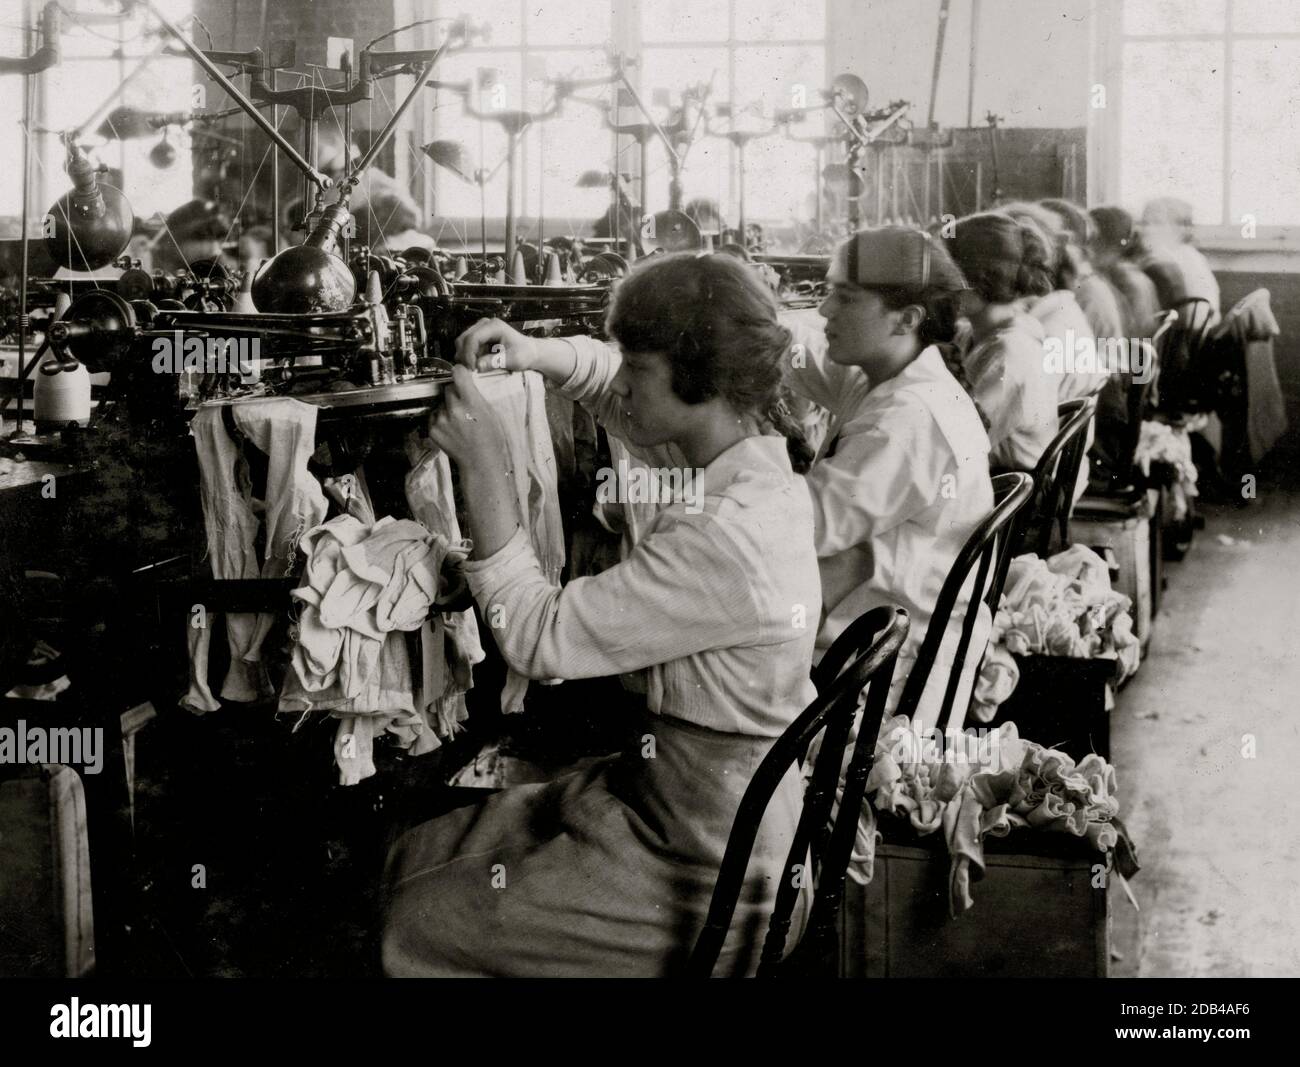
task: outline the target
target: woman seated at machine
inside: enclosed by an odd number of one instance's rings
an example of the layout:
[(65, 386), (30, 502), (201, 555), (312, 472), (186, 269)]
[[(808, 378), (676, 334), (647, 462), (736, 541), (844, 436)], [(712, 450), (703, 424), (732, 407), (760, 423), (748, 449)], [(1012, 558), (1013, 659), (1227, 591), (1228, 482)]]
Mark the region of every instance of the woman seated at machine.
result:
[[(728, 256), (664, 255), (639, 266), (617, 288), (607, 323), (617, 348), (586, 338), (532, 340), (497, 320), (482, 320), (458, 339), (458, 361), (482, 369), (537, 370), (596, 415), (637, 456), (692, 480), (685, 498), (662, 506), (624, 562), (559, 589), (547, 584), (522, 528), (499, 425), (466, 366), (457, 367), (444, 407), (430, 422), (430, 437), (457, 462), (474, 544), (466, 577), (509, 665), (534, 678), (581, 678), (646, 670), (650, 722), (643, 747), (546, 784), (515, 787), (408, 831), (391, 853), (383, 965), (391, 975), (661, 975), (683, 962), (701, 928), (739, 799), (766, 750), (814, 697), (809, 671), (820, 604), (812, 505), (793, 470), (778, 400), (790, 338), (777, 319), (775, 302), (747, 266)], [(745, 891), (720, 963), (722, 970), (750, 972), (801, 807), (800, 780), (793, 768), (772, 802), (756, 843)], [(795, 926), (804, 922), (807, 900), (800, 900)]]
[(1051, 292), (1050, 253), (1038, 228), (1026, 226), (1007, 215), (995, 212), (972, 215), (957, 221), (955, 236), (948, 241), (949, 250), (971, 286), (966, 298), (968, 326), (959, 336), (961, 363), (972, 388), (974, 400), (988, 424), (992, 466), (1031, 471), (1058, 431), (1058, 385), (1046, 372), (1043, 325), (1022, 310), (1025, 301)]
[[(894, 707), (924, 637), (941, 588), (963, 544), (993, 507), (986, 432), (971, 397), (950, 371), (939, 348), (953, 341), (965, 281), (941, 242), (916, 229), (890, 226), (858, 233), (837, 247), (828, 276), (832, 292), (817, 310), (825, 326), (803, 311), (787, 314), (796, 342), (789, 378), (791, 389), (831, 410), (831, 426), (806, 481), (812, 501), (822, 582), (823, 621), (816, 641), (819, 657), (857, 617), (877, 606), (894, 603), (907, 609), (913, 625), (898, 661), (889, 706)], [(957, 604), (917, 716), (936, 725), (967, 604)], [(986, 617), (976, 631), (956, 704), (954, 727), (958, 727), (988, 629)]]
[(1104, 382), (1106, 375), (1095, 370), (1095, 360), (1089, 360), (1082, 369), (1076, 369), (1080, 345), (1093, 346), (1095, 332), (1076, 295), (1075, 289), (1078, 279), (1078, 265), (1071, 255), (1070, 233), (1056, 214), (1038, 204), (1014, 203), (1000, 209), (1025, 227), (1036, 228), (1047, 249), (1051, 289), (1047, 294), (1036, 298), (1025, 298), (1023, 302), (1028, 313), (1042, 324), (1045, 339), (1051, 339), (1059, 345), (1062, 356), (1070, 353), (1070, 361), (1063, 370), (1055, 373), (1058, 403), (1090, 395)]

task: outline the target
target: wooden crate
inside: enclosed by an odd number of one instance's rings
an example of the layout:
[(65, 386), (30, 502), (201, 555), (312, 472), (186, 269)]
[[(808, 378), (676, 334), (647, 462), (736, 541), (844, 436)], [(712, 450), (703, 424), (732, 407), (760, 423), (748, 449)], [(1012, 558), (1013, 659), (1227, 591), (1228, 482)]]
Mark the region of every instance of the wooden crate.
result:
[(1112, 575), (1112, 587), (1131, 599), (1134, 633), (1145, 656), (1153, 628), (1157, 587), (1160, 580), (1158, 554), (1152, 552), (1153, 536), (1160, 537), (1156, 519), (1159, 493), (1149, 489), (1138, 506), (1123, 513), (1111, 514), (1091, 507), (1088, 497), (1081, 501), (1070, 521), (1070, 534), (1072, 542), (1082, 544), (1102, 554), (1105, 549), (1110, 549), (1118, 564), (1118, 575)]
[(94, 931), (84, 793), (79, 775), (67, 766), (43, 765), (38, 768), (23, 768), (20, 775), (0, 780), (0, 977), (84, 977), (94, 966)]
[(1092, 659), (1035, 655), (1014, 657), (1021, 676), (1010, 697), (1000, 705), (991, 721), (980, 725), (992, 728), (1009, 721), (1015, 723), (1020, 737), (1065, 752), (1077, 761), (1094, 752), (1109, 760), (1109, 713), (1107, 709), (1107, 688), (1116, 674), (1117, 666), (1115, 659), (1098, 658)]
[(851, 881), (846, 889), (840, 971), (843, 977), (1045, 978), (1050, 977), (1107, 977), (1109, 955), (1108, 889), (1094, 887), (1098, 864), (1106, 867), (1106, 858), (1074, 838), (1026, 830), (1007, 839), (1041, 854), (994, 851), (994, 841), (986, 841), (986, 877), (971, 886), (974, 906), (957, 919), (949, 917), (949, 857), (940, 835), (924, 839), (935, 844), (925, 847), (883, 844), (877, 850), (873, 882), (865, 888)]

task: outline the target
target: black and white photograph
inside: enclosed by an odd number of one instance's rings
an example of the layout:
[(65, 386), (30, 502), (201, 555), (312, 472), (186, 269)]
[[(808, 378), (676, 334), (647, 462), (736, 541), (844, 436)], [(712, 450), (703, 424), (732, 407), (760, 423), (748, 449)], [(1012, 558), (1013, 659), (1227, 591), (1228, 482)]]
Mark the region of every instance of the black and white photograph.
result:
[[(10, 984), (34, 1040), (164, 1048), (163, 1029), (203, 1007), (193, 979), (346, 980), (385, 1012), (404, 1002), (386, 978), (1108, 979), (1023, 1007), (1044, 1033), (1085, 1012), (1096, 1042), (1249, 1042), (1271, 984), (1167, 980), (1300, 978), (1300, 728), (1300, 3), (1273, 0), (0, 0), (0, 977), (58, 981)], [(872, 983), (875, 1003), (913, 1005), (917, 985)], [(221, 982), (231, 1003), (274, 1012), (245, 982)]]

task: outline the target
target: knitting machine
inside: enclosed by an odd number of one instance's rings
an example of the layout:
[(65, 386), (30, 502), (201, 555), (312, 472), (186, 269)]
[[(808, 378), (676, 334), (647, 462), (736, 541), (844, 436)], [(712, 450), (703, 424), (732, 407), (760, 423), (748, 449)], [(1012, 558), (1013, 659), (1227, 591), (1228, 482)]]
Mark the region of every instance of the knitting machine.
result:
[(190, 408), (207, 399), (258, 395), (293, 395), (354, 416), (426, 410), (449, 379), (455, 336), (483, 316), (499, 316), (530, 332), (599, 332), (612, 281), (626, 270), (626, 262), (609, 253), (593, 256), (582, 283), (566, 284), (559, 263), (548, 263), (548, 285), (504, 284), (487, 256), (477, 266), (477, 283), (463, 260), (413, 249), (398, 256), (380, 256), (363, 246), (346, 259), (352, 223), (348, 200), (365, 170), (387, 144), (448, 46), (467, 44), (476, 30), (459, 19), (437, 50), (361, 53), (361, 80), (330, 106), (364, 98), (374, 78), (402, 72), (415, 73), (414, 85), (367, 151), (337, 184), (306, 161), (215, 66), (218, 60), (252, 70), (256, 94), (279, 103), (259, 64), (242, 64), (249, 57), (203, 53), (148, 0), (143, 5), (260, 128), (318, 191), (307, 221), (308, 236), (242, 279), (215, 261), (194, 262), (183, 273), (149, 272), (120, 255), (131, 233), (133, 214), (119, 191), (105, 185), (75, 135), (64, 137), (73, 189), (50, 210), (44, 250), (58, 266), (91, 272), (112, 263), (125, 269), (115, 280), (22, 280), (35, 305), (51, 304), (51, 314), (33, 322), (24, 303), (19, 319), (19, 340), (31, 325), (44, 326), (44, 339), (24, 373), (39, 365), (45, 375), (78, 368), (113, 372), (111, 395)]
[[(670, 117), (658, 122), (628, 75), (629, 58), (611, 56), (610, 73), (595, 78), (551, 78), (549, 100), (536, 112), (473, 107), (474, 83), (433, 81), (433, 69), (448, 48), (466, 48), (481, 31), (459, 18), (452, 25), (436, 50), (377, 51), (373, 41), (342, 69), (343, 84), (279, 89), (275, 74), (293, 63), (292, 47), (236, 53), (201, 50), (149, 0), (131, 0), (149, 14), (192, 60), (238, 105), (227, 112), (152, 114), (121, 107), (105, 123), (119, 139), (241, 111), (272, 141), (272, 162), (284, 157), (301, 173), (305, 186), (302, 242), (241, 275), (214, 259), (194, 261), (179, 271), (148, 270), (122, 254), (133, 227), (133, 212), (120, 192), (104, 183), (80, 138), (116, 96), (112, 93), (87, 123), (63, 136), (72, 188), (47, 214), (42, 252), (57, 266), (88, 272), (113, 264), (122, 271), (115, 280), (31, 279), (17, 317), (21, 373), (76, 368), (114, 372), (109, 394), (191, 409), (207, 399), (287, 394), (355, 415), (416, 411), (431, 406), (448, 379), (455, 338), (480, 317), (500, 317), (528, 334), (600, 333), (612, 290), (635, 256), (708, 247), (707, 221), (682, 210), (682, 174), (688, 151), (701, 135), (726, 138), (741, 156), (738, 230), (715, 227), (725, 250), (755, 264), (787, 306), (812, 306), (824, 298), (827, 255), (765, 255), (761, 233), (751, 235), (746, 216), (743, 152), (751, 139), (776, 133), (814, 146), (821, 182), (823, 150), (838, 143), (847, 153), (852, 171), (862, 150), (905, 125), (906, 102), (869, 111), (865, 84), (851, 75), (837, 76), (818, 106), (777, 112), (768, 129), (741, 120), (751, 113), (768, 124), (762, 108), (712, 102), (710, 84), (685, 88), (677, 101), (663, 93)], [(349, 199), (425, 87), (457, 94), (467, 115), (503, 126), (508, 150), (495, 170), (472, 165), (462, 144), (438, 140), (423, 147), (431, 162), (483, 190), (498, 168), (508, 167), (505, 250), (489, 253), (484, 220), (479, 250), (382, 252), (358, 243)], [(570, 100), (600, 108), (608, 128), (639, 143), (639, 201), (646, 203), (647, 149), (652, 139), (663, 147), (668, 162), (669, 208), (644, 216), (618, 170), (584, 173), (579, 185), (609, 185), (609, 235), (593, 238), (547, 236), (540, 210), (533, 240), (518, 240), (513, 198), (518, 140), (525, 130), (550, 119)], [(351, 143), (350, 107), (369, 98), (378, 78), (412, 75), (413, 84), (367, 149), (336, 182), (314, 165), (316, 122), (333, 107), (342, 108), (345, 145)], [(261, 109), (297, 108), (305, 139), (300, 153)], [(792, 127), (823, 107), (839, 121), (825, 136), (798, 137)], [(45, 334), (33, 360), (22, 360), (25, 331)], [(251, 76), (247, 95), (218, 66)], [(43, 36), (57, 40), (57, 10), (51, 6)], [(22, 71), (36, 74), (50, 57), (37, 54)], [(580, 90), (609, 86), (612, 98), (585, 97)], [(638, 110), (641, 121), (627, 122), (622, 107)]]

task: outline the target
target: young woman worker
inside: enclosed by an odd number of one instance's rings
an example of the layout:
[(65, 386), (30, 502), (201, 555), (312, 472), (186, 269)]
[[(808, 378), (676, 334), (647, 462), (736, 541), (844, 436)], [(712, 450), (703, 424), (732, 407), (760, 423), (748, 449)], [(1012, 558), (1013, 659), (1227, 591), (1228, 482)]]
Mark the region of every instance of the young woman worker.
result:
[[(897, 700), (928, 626), (942, 584), (966, 539), (994, 507), (988, 464), (989, 440), (972, 399), (950, 371), (938, 346), (952, 342), (965, 281), (940, 240), (908, 227), (884, 227), (856, 234), (837, 248), (828, 277), (833, 291), (816, 311), (825, 321), (824, 329), (804, 311), (787, 314), (796, 342), (789, 379), (792, 389), (830, 410), (833, 420), (806, 481), (812, 502), (821, 575), (824, 619), (816, 641), (820, 656), (849, 624), (873, 607), (891, 603), (907, 608), (913, 624), (898, 662), (890, 708)], [(949, 725), (936, 721), (966, 607), (957, 605), (918, 713), (928, 727)], [(987, 612), (982, 612), (950, 725), (960, 727), (971, 682), (988, 633)]]
[[(508, 664), (529, 676), (581, 678), (647, 669), (651, 739), (643, 747), (547, 784), (516, 787), (408, 831), (391, 853), (383, 965), (391, 975), (664, 975), (685, 959), (701, 927), (739, 800), (768, 747), (815, 696), (808, 674), (820, 601), (811, 501), (791, 466), (785, 438), (772, 432), (790, 339), (755, 272), (731, 256), (657, 256), (620, 283), (607, 322), (619, 350), (587, 338), (530, 340), (499, 321), (483, 320), (460, 337), (454, 384), (429, 433), (459, 466), (474, 547), (466, 578), (484, 614), (502, 621), (493, 632)], [(702, 496), (662, 507), (624, 563), (559, 588), (547, 585), (521, 525), (501, 434), (468, 368), (536, 369), (594, 412), (635, 454), (656, 466), (702, 471)], [(742, 973), (753, 968), (802, 801), (799, 777), (792, 770), (769, 809), (718, 973)]]
[(970, 329), (961, 337), (962, 365), (973, 388), (974, 399), (989, 425), (990, 461), (994, 467), (1031, 471), (1058, 431), (1058, 382), (1046, 372), (1043, 325), (1022, 311), (1026, 301), (1051, 292), (1050, 251), (1038, 227), (1025, 226), (1003, 213), (982, 213), (957, 220), (954, 236), (945, 242), (971, 287), (966, 304)]

